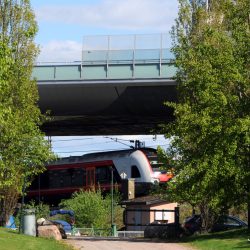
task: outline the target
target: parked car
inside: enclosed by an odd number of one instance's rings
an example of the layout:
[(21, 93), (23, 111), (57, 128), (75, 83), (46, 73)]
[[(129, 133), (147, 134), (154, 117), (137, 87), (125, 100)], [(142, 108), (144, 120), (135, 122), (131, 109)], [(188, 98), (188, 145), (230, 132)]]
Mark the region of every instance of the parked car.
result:
[[(211, 228), (210, 231), (211, 232), (215, 232), (224, 231), (232, 229), (238, 229), (243, 227), (247, 227), (247, 223), (243, 221), (236, 217), (228, 215), (221, 215)], [(187, 218), (186, 219), (183, 226), (183, 227), (186, 233), (186, 234), (191, 235), (195, 233), (196, 232), (201, 232), (202, 228), (202, 223), (201, 216), (197, 214)]]
[(214, 224), (211, 229), (211, 232), (215, 232), (224, 231), (232, 229), (238, 229), (243, 227), (247, 227), (248, 226), (246, 222), (243, 221), (236, 217), (227, 215), (223, 215), (218, 218), (218, 219)]
[(195, 233), (196, 232), (200, 232), (202, 227), (202, 223), (201, 216), (199, 215), (193, 215), (191, 216), (186, 218), (186, 219), (183, 226), (184, 230), (187, 235), (191, 235)]

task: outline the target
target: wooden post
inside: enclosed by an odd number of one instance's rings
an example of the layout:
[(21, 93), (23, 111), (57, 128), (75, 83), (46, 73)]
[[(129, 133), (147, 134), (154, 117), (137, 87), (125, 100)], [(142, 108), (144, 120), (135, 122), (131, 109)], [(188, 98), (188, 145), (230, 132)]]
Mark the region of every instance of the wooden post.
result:
[(175, 210), (175, 212), (174, 212), (175, 214), (175, 225), (179, 226), (179, 207), (175, 207), (174, 211)]

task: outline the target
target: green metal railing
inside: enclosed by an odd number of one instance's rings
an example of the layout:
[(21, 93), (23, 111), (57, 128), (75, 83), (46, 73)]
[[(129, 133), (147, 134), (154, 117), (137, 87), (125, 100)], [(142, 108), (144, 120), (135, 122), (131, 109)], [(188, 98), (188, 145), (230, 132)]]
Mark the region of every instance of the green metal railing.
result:
[(75, 236), (77, 232), (79, 235), (79, 232), (81, 236), (109, 236), (113, 235), (111, 233), (111, 228), (99, 228), (89, 227), (91, 228), (85, 227), (87, 228), (74, 228), (73, 232), (72, 233), (73, 236)]
[(117, 79), (134, 79), (157, 78), (166, 78), (170, 79), (175, 77), (176, 73), (176, 69), (174, 65), (169, 63), (168, 64), (162, 63), (160, 64), (154, 63), (135, 64), (137, 65), (125, 64), (91, 65), (65, 65), (51, 65), (35, 66), (33, 72), (32, 77), (39, 81), (49, 81), (82, 80), (94, 80)]

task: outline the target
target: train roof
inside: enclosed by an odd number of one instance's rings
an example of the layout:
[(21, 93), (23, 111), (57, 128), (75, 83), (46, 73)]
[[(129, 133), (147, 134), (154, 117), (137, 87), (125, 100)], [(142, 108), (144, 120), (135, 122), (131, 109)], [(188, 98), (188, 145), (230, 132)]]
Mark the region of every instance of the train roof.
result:
[(72, 156), (61, 158), (51, 163), (47, 164), (47, 165), (66, 164), (74, 163), (79, 162), (83, 162), (98, 161), (108, 157), (112, 158), (113, 157), (121, 157), (128, 156), (132, 153), (139, 150), (139, 151), (148, 152), (156, 152), (156, 149), (152, 148), (141, 148), (137, 149), (132, 149), (122, 150), (108, 151), (95, 153), (91, 153), (85, 154), (81, 156)]
[(93, 157), (97, 156), (96, 157), (105, 155), (106, 157), (106, 155), (110, 156), (115, 155), (124, 155), (131, 154), (131, 153), (139, 150), (142, 151), (152, 151), (156, 152), (156, 150), (152, 148), (139, 148), (135, 149), (131, 149), (121, 150), (109, 151), (93, 153), (85, 154), (80, 157), (86, 157), (90, 156)]

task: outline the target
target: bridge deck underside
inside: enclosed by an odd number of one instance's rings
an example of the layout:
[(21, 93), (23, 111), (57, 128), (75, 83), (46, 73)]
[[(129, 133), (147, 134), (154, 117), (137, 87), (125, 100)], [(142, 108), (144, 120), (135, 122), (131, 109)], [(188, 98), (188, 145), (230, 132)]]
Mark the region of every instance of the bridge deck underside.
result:
[(42, 128), (47, 135), (113, 135), (136, 134), (151, 134), (155, 132), (159, 124), (168, 122), (173, 120), (172, 110), (163, 105), (164, 101), (176, 101), (176, 85), (173, 80), (165, 79), (145, 79), (142, 81), (138, 80), (134, 81), (114, 81), (88, 82), (84, 81), (72, 82), (42, 82), (38, 83), (40, 99), (39, 104), (42, 112), (51, 111), (52, 121), (45, 123)]

